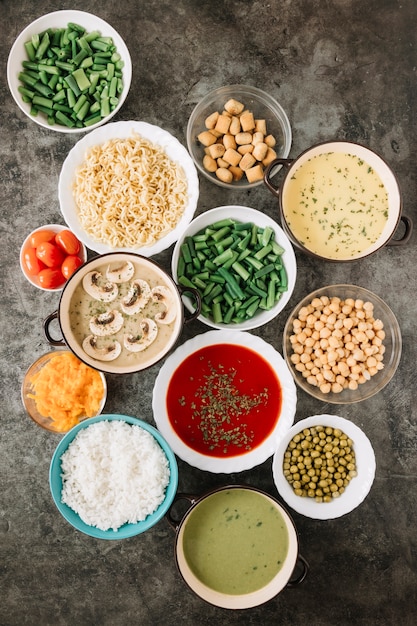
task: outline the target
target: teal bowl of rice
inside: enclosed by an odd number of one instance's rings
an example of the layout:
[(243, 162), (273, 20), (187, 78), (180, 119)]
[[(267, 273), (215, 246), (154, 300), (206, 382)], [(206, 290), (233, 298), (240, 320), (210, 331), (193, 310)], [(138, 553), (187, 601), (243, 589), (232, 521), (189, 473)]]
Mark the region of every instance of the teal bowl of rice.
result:
[(140, 534), (150, 529), (164, 517), (172, 503), (178, 488), (178, 468), (174, 453), (156, 428), (138, 418), (116, 414), (103, 414), (84, 421), (73, 428), (62, 438), (52, 457), (49, 474), (50, 489), (55, 504), (62, 516), (77, 530), (92, 537), (109, 540), (119, 540)]

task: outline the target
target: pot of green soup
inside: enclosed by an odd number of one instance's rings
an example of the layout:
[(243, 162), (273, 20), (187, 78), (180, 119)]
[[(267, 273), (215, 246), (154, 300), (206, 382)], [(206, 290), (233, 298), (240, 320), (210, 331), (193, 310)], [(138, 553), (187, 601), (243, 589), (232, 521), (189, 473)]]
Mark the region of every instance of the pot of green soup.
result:
[[(282, 227), (294, 245), (304, 252), (314, 257), (335, 262), (355, 261), (376, 252), (385, 245), (401, 245), (409, 242), (413, 224), (410, 218), (402, 214), (402, 200), (397, 178), (385, 160), (368, 148), (353, 142), (343, 141), (331, 141), (318, 144), (307, 149), (295, 159), (275, 159), (265, 170), (264, 181), (269, 190), (278, 198), (280, 216)], [(284, 177), (281, 185), (276, 185), (273, 179), (278, 167), (283, 169)]]
[[(175, 556), (179, 571), (187, 585), (202, 599), (215, 606), (230, 609), (245, 609), (260, 605), (275, 597), (283, 588), (301, 583), (308, 573), (308, 564), (299, 553), (297, 532), (292, 519), (278, 501), (263, 491), (244, 485), (230, 485), (215, 490), (199, 497), (178, 493), (167, 515), (167, 519), (176, 532)], [(186, 500), (190, 506), (179, 521), (174, 514), (180, 500)]]

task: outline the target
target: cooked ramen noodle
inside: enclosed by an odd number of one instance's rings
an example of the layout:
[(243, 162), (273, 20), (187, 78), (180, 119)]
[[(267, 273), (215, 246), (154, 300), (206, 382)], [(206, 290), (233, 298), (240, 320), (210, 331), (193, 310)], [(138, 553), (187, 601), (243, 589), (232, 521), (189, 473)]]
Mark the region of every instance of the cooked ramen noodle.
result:
[(187, 200), (187, 180), (182, 167), (173, 161), (162, 148), (134, 133), (130, 138), (109, 140), (102, 144), (89, 149), (81, 166), (77, 169), (73, 191), (81, 226), (94, 241), (108, 245), (114, 249), (119, 248), (136, 249), (143, 246), (151, 246), (176, 227), (184, 211)]

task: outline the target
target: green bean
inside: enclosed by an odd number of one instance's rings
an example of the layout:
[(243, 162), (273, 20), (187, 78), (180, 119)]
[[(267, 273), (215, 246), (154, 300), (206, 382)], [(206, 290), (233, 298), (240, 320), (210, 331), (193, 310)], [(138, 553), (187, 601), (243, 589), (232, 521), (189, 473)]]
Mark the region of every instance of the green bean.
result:
[(232, 267), (239, 276), (245, 281), (247, 281), (250, 275), (250, 273), (243, 266), (242, 264), (237, 261), (232, 264)]
[(53, 104), (52, 100), (42, 96), (35, 95), (32, 100), (33, 104), (36, 105), (40, 105), (47, 108), (52, 110), (53, 108)]
[[(69, 127), (88, 127), (108, 116), (117, 107), (123, 88), (122, 70), (124, 65), (111, 37), (102, 37), (98, 31), (87, 33), (83, 26), (72, 23), (68, 23), (66, 28), (49, 29), (32, 36), (24, 45), (27, 58), (22, 63), (22, 71), (17, 75), (21, 84), (18, 89), (22, 97), (30, 106), (30, 115), (45, 114), (49, 124), (55, 123)], [(55, 107), (55, 103), (60, 103), (60, 108)], [(57, 115), (58, 110), (62, 115)]]
[(230, 247), (228, 249), (224, 251), (213, 259), (213, 263), (216, 265), (223, 265), (228, 261), (234, 257), (233, 252)]
[(230, 324), (237, 323), (250, 319), (261, 310), (270, 310), (288, 288), (288, 280), (282, 257), (285, 251), (275, 240), (275, 233), (272, 227), (261, 228), (252, 223), (243, 223), (227, 218), (213, 223), (192, 236), (187, 236), (180, 245), (177, 269), (178, 281), (180, 285), (198, 288), (202, 299), (202, 314), (217, 323)]

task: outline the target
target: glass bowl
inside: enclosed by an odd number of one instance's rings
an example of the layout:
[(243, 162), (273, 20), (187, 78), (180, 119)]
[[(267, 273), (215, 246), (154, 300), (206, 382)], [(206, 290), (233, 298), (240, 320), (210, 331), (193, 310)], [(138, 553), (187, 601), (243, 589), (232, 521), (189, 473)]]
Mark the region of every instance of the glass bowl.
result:
[[(394, 375), (400, 360), (402, 349), (402, 340), (399, 325), (392, 311), (380, 297), (366, 289), (356, 285), (341, 284), (322, 287), (314, 291), (303, 298), (292, 311), (285, 325), (283, 336), (283, 355), (296, 382), (301, 389), (310, 395), (326, 403), (341, 404), (350, 404), (370, 398), (386, 386)], [(385, 334), (383, 341), (385, 352), (383, 356), (383, 363), (384, 367), (355, 389), (345, 388), (340, 393), (336, 392), (323, 393), (318, 386), (311, 385), (303, 374), (298, 371), (291, 358), (294, 353), (291, 340), (294, 320), (298, 317), (302, 308), (308, 306), (314, 299), (324, 297), (322, 296), (337, 297), (343, 300), (350, 299), (373, 303), (373, 319), (382, 321)]]
[[(132, 64), (130, 54), (123, 39), (112, 26), (99, 17), (87, 12), (75, 10), (63, 10), (46, 14), (38, 18), (26, 27), (17, 37), (10, 51), (7, 66), (7, 76), (9, 88), (16, 103), (23, 113), (40, 126), (49, 130), (72, 134), (87, 132), (107, 122), (120, 110), (129, 92), (132, 75)], [(66, 28), (69, 23), (74, 23), (86, 29), (88, 33), (98, 31), (102, 37), (111, 37), (123, 64), (122, 72), (123, 88), (121, 93), (117, 94), (118, 102), (112, 110), (98, 121), (88, 125), (70, 127), (59, 123), (49, 124), (47, 115), (40, 112), (35, 116), (31, 114), (31, 101), (25, 101), (19, 89), (23, 85), (19, 79), (19, 75), (23, 68), (21, 63), (28, 60), (24, 44), (34, 36), (40, 35), (49, 29), (57, 29)]]
[[(68, 350), (56, 350), (45, 354), (37, 359), (27, 370), (22, 384), (21, 395), (23, 404), (30, 418), (38, 425), (48, 431), (62, 434), (73, 428), (71, 427), (93, 415), (82, 414), (69, 421), (61, 421), (62, 417), (62, 411), (60, 411), (61, 416), (54, 415), (52, 411), (50, 415), (44, 415), (45, 411), (40, 412), (36, 400), (36, 392), (33, 383), (33, 378), (40, 373), (43, 368), (55, 357), (63, 355), (70, 355), (72, 359), (76, 359), (80, 364), (80, 368), (87, 368), (100, 375), (103, 387), (103, 394), (97, 412), (97, 416), (103, 410), (107, 397), (107, 385), (105, 375), (101, 372), (97, 372), (88, 366), (82, 363)], [(74, 392), (74, 403), (79, 405), (81, 401), (80, 392), (82, 385), (82, 381), (77, 381), (73, 378), (71, 382), (67, 379), (64, 381), (61, 376), (61, 381), (60, 385), (65, 388), (65, 394)], [(59, 401), (55, 405), (70, 411), (71, 407), (69, 402), (63, 401), (61, 397)], [(50, 396), (49, 401), (49, 407), (51, 408), (53, 404)]]
[(264, 119), (266, 123), (266, 132), (274, 137), (276, 141), (274, 148), (277, 158), (287, 158), (291, 147), (292, 137), (291, 127), (286, 113), (280, 104), (269, 94), (257, 88), (246, 85), (231, 85), (218, 88), (208, 93), (196, 106), (190, 116), (186, 132), (188, 149), (200, 173), (207, 179), (224, 188), (237, 189), (247, 189), (263, 184), (263, 178), (250, 183), (244, 175), (240, 181), (235, 181), (231, 183), (223, 182), (213, 173), (208, 172), (203, 166), (204, 147), (197, 138), (200, 133), (206, 130), (205, 121), (208, 116), (217, 111), (221, 114), (228, 99), (236, 100), (243, 104), (247, 110), (251, 111), (256, 119)]

